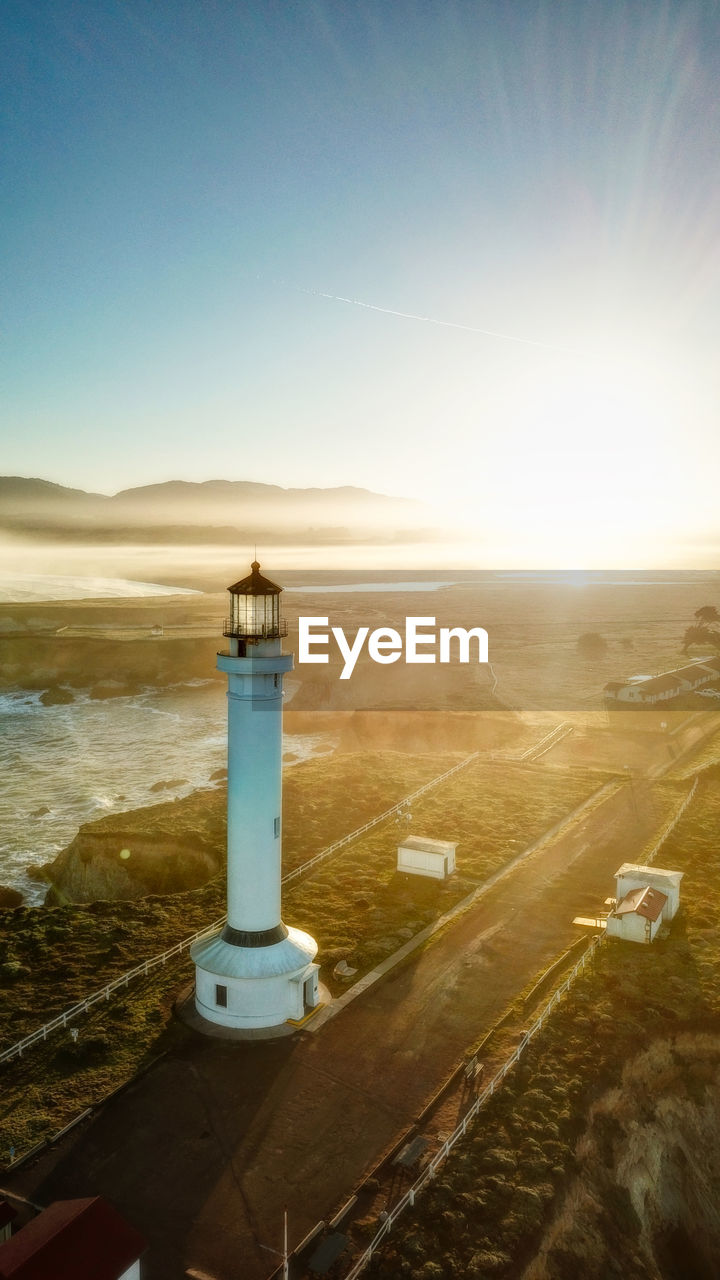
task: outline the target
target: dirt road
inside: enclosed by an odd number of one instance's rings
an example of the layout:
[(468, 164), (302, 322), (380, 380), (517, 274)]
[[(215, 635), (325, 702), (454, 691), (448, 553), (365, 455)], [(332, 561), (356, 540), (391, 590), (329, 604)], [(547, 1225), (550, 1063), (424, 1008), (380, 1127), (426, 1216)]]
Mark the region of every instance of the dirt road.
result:
[(108, 1196), (151, 1242), (143, 1270), (148, 1280), (174, 1280), (186, 1274), (215, 1280), (259, 1280), (273, 1270), (274, 1257), (261, 1246), (276, 1247), (281, 1236), (283, 1204), (288, 1206), (292, 1246), (322, 1217), (329, 1217), (402, 1129), (408, 1126), (469, 1045), (500, 1015), (507, 1003), (577, 936), (572, 916), (595, 911), (612, 888), (611, 875), (622, 861), (635, 856), (668, 816), (649, 785), (624, 786), (525, 861), (423, 949), (315, 1033), (272, 1042), (230, 1043), (208, 1040), (182, 1027), (173, 1051), (109, 1105), (88, 1127), (68, 1136), (60, 1147), (7, 1182), (39, 1202), (98, 1193)]

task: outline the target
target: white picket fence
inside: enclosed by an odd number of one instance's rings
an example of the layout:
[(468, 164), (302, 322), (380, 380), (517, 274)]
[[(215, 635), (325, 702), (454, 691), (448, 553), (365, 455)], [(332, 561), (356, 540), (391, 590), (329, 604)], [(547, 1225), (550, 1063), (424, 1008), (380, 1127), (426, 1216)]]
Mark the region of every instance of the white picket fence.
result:
[(521, 761), (535, 761), (545, 754), (571, 733), (573, 732), (573, 726), (568, 722), (562, 722), (551, 730), (538, 742), (533, 744), (515, 758)]
[(645, 864), (648, 865), (653, 862), (663, 845), (687, 809), (695, 795), (699, 782), (699, 775), (696, 775), (689, 791), (687, 795), (649, 854), (646, 855)]
[(225, 916), (219, 920), (123, 974), (102, 988), (66, 1010), (0, 1054), (0, 1063), (8, 1061), (17, 1056), (22, 1056), (23, 1051), (46, 1039), (55, 1030), (63, 1027), (80, 1015), (89, 1011), (94, 1005), (108, 1000), (113, 993), (128, 986), (129, 982), (138, 977), (145, 976), (155, 969), (166, 964), (168, 960), (188, 949), (193, 942), (213, 932), (223, 925)]
[(335, 842), (282, 878), (282, 883), (285, 885), (306, 872), (362, 835), (400, 812), (407, 806), (467, 766), (479, 756), (479, 752), (474, 752), (459, 763), (422, 786), (399, 802), (348, 835)]
[(356, 1260), (344, 1280), (355, 1280), (359, 1276), (403, 1212), (414, 1205), (416, 1196), (433, 1180), (439, 1167), (457, 1143), (464, 1137), (473, 1121), (520, 1059), (531, 1040), (543, 1026), (560, 1000), (565, 996), (604, 940), (604, 934), (592, 939), (589, 945), (568, 976), (547, 1003), (535, 1021), (525, 1033), (515, 1050), (500, 1068), (483, 1091), (472, 1104), (454, 1131), (445, 1141), (413, 1184), (387, 1214), (377, 1232), (363, 1254)]
[[(86, 998), (64, 1011), (30, 1034), (0, 1053), (0, 1064), (22, 1055), (25, 1050), (47, 1039), (48, 1035), (87, 1012), (96, 1004), (109, 1000), (112, 994), (125, 987), (135, 978), (145, 976), (190, 948), (193, 943), (222, 928), (226, 920), (224, 916), (178, 943), (123, 974)], [(474, 752), (449, 770), (434, 778), (364, 825), (324, 849), (283, 877), (283, 886), (304, 874), (368, 831), (392, 817), (421, 796), (439, 785), (477, 759), (479, 752)]]

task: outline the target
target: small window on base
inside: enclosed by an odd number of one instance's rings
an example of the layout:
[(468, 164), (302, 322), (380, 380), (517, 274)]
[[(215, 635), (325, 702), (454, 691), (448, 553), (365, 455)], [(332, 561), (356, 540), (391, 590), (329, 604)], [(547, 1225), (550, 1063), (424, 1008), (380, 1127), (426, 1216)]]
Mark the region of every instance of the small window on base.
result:
[(280, 817), (276, 817), (273, 821), (274, 837), (277, 838), (280, 836)]
[(216, 1005), (223, 1008), (227, 1008), (227, 986), (225, 985), (216, 984), (215, 993), (216, 991)]

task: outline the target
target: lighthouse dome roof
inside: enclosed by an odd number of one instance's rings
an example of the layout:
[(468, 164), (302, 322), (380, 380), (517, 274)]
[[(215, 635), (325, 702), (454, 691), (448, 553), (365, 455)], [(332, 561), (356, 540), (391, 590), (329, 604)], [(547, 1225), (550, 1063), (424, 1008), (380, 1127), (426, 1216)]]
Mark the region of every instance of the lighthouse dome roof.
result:
[(283, 588), (260, 573), (260, 563), (256, 560), (251, 563), (251, 573), (228, 588), (231, 594), (256, 596), (275, 595), (281, 593)]
[(289, 928), (287, 939), (265, 947), (246, 947), (234, 945), (226, 941), (218, 934), (194, 943), (191, 947), (191, 955), (195, 965), (220, 977), (232, 977), (244, 979), (279, 976), (288, 976), (299, 973), (312, 961), (317, 953), (317, 944), (312, 937), (299, 929)]

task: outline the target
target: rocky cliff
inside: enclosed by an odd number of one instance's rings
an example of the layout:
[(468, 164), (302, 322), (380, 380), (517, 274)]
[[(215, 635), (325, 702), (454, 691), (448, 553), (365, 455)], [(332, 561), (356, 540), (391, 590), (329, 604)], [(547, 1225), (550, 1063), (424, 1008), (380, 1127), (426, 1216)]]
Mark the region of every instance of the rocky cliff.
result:
[(51, 885), (47, 899), (49, 906), (65, 901), (86, 902), (101, 899), (127, 900), (150, 894), (175, 893), (200, 886), (223, 870), (226, 834), (226, 800), (224, 788), (198, 790), (187, 798), (125, 813), (110, 815), (82, 826), (74, 840), (43, 870)]
[(720, 1178), (720, 1034), (683, 1032), (671, 1040), (657, 1040), (625, 1066), (621, 1087), (607, 1092), (593, 1107), (589, 1126), (576, 1152), (577, 1171), (533, 1261), (526, 1269), (522, 1280), (569, 1280), (577, 1276), (687, 1280), (706, 1280), (720, 1271), (720, 1205), (716, 1196)]

